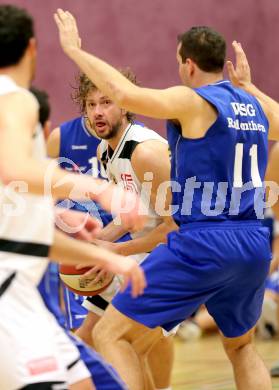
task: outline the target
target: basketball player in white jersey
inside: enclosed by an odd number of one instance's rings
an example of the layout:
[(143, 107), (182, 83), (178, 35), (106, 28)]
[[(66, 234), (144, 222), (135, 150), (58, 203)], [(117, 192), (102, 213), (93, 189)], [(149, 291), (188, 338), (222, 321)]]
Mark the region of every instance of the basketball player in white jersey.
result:
[[(101, 231), (94, 242), (115, 252), (127, 256), (132, 255), (140, 262), (156, 246), (166, 240), (167, 233), (177, 228), (171, 217), (163, 217), (165, 208), (169, 208), (170, 200), (170, 194), (162, 183), (168, 183), (170, 176), (170, 168), (168, 146), (165, 139), (152, 130), (133, 122), (134, 114), (121, 109), (110, 99), (97, 89), (91, 81), (86, 79), (91, 88), (86, 101), (87, 111), (87, 119), (91, 127), (102, 141), (98, 146), (97, 155), (103, 166), (110, 181), (115, 183), (133, 193), (140, 194), (143, 206), (147, 210), (148, 218), (144, 229), (136, 233), (129, 232), (132, 239), (124, 242), (114, 242), (127, 232), (121, 225), (117, 225), (112, 222)], [(155, 347), (150, 354), (149, 361), (155, 384), (158, 389), (169, 387), (173, 355), (173, 345), (172, 338), (163, 338)], [(91, 343), (91, 335), (93, 327), (103, 313), (106, 307), (119, 288), (119, 283), (116, 278), (113, 284), (99, 296), (93, 296), (84, 301), (83, 305), (89, 310), (87, 317), (77, 334), (87, 342)], [(157, 195), (161, 188), (162, 202)]]
[[(0, 237), (0, 362), (1, 390), (22, 389), (94, 389), (89, 373), (79, 360), (79, 354), (71, 346), (57, 325), (54, 318), (47, 312), (37, 291), (36, 287), (46, 267), (48, 256), (62, 263), (75, 264), (78, 257), (85, 264), (102, 264), (113, 272), (119, 272), (132, 281), (135, 295), (141, 293), (145, 284), (142, 272), (134, 261), (67, 237), (63, 232), (54, 231), (53, 201), (50, 196), (43, 196), (45, 176), (50, 164), (43, 161), (44, 155), (38, 133), (35, 131), (38, 119), (38, 106), (34, 97), (27, 90), (34, 75), (36, 52), (32, 18), (23, 10), (13, 6), (0, 6), (0, 52), (6, 54), (1, 56), (0, 65), (0, 203), (1, 216)], [(69, 197), (75, 181), (80, 191), (78, 195), (83, 197), (82, 192), (92, 192), (92, 198), (98, 198), (96, 191), (100, 183), (85, 177), (67, 176), (71, 181), (55, 187), (58, 181), (66, 178), (66, 174), (61, 170), (55, 168), (50, 183), (53, 197)], [(103, 206), (109, 208), (110, 199), (113, 195), (111, 186), (103, 196)], [(134, 222), (135, 207), (128, 218), (130, 224)], [(61, 351), (61, 344), (69, 350)]]

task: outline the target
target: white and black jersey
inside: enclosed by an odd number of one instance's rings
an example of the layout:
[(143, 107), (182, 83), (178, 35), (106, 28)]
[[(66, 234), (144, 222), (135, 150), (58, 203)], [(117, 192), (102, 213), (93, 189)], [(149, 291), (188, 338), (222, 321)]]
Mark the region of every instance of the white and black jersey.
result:
[(138, 144), (150, 140), (157, 140), (165, 144), (168, 142), (153, 130), (147, 128), (137, 124), (130, 123), (125, 130), (114, 152), (109, 146), (107, 141), (102, 140), (99, 146), (101, 161), (106, 171), (108, 179), (128, 190), (139, 194), (146, 210), (148, 210), (148, 220), (143, 230), (139, 232), (131, 234), (132, 238), (135, 238), (146, 234), (162, 222), (162, 218), (158, 215), (150, 204), (149, 194), (142, 190), (142, 184), (137, 177), (132, 166), (131, 161), (132, 155)]
[[(140, 195), (145, 208), (148, 212), (148, 218), (146, 223), (144, 229), (139, 232), (129, 234), (133, 238), (142, 237), (152, 230), (163, 221), (159, 215), (158, 215), (150, 204), (150, 200), (148, 194), (142, 191), (142, 184), (136, 175), (131, 163), (131, 159), (134, 151), (138, 144), (150, 140), (157, 140), (163, 143), (167, 144), (166, 140), (154, 131), (137, 124), (130, 123), (125, 130), (114, 152), (109, 146), (107, 140), (102, 140), (99, 146), (99, 156), (109, 180), (122, 187), (128, 190), (136, 193)], [(119, 289), (121, 285), (119, 278), (115, 277), (112, 284), (103, 292), (99, 295), (87, 298), (82, 305), (88, 310), (101, 316), (103, 315), (104, 311), (113, 297)], [(146, 252), (130, 256), (140, 264), (148, 254)]]
[[(51, 198), (46, 196), (39, 196), (28, 193), (28, 187), (26, 183), (20, 182), (15, 182), (5, 186), (2, 182), (0, 177), (0, 210), (1, 215), (0, 232), (0, 285), (10, 275), (17, 272), (23, 273), (33, 284), (37, 284), (41, 277), (46, 267), (49, 248), (53, 240), (54, 225), (53, 204)], [(0, 76), (0, 96), (11, 93), (18, 92), (25, 94), (29, 94), (35, 99), (30, 92), (17, 86), (12, 79), (6, 76)], [(36, 159), (42, 159), (46, 158), (46, 152), (42, 132), (38, 129), (34, 129), (33, 142), (33, 157)]]

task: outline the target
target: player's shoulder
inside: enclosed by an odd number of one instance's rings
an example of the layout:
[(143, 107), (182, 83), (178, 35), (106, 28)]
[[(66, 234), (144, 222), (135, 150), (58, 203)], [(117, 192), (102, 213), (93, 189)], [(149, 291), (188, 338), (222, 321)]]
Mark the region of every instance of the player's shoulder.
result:
[(132, 140), (136, 141), (140, 143), (149, 140), (155, 140), (159, 141), (163, 143), (167, 143), (166, 139), (164, 138), (159, 134), (155, 131), (141, 124), (136, 123), (132, 123), (129, 131), (127, 135), (126, 141), (131, 140)]
[(29, 112), (32, 111), (37, 113), (39, 106), (37, 101), (35, 97), (32, 93), (25, 89), (21, 88), (21, 89), (10, 90), (3, 94), (0, 94), (1, 103), (1, 107), (4, 111), (7, 107), (13, 107), (13, 111), (17, 109), (20, 113), (19, 109), (25, 112)]
[(66, 131), (75, 127), (82, 127), (83, 117), (77, 117), (72, 119), (61, 123), (59, 127), (60, 127), (60, 130), (65, 131)]
[(279, 161), (279, 142), (276, 142), (272, 147), (270, 153), (270, 160), (272, 159), (276, 159), (276, 161)]
[(164, 142), (163, 142), (159, 139), (149, 139), (137, 144), (132, 154), (131, 158), (133, 162), (137, 161), (145, 165), (147, 163), (152, 162), (158, 159), (162, 161), (164, 157), (168, 158), (168, 144)]
[(47, 152), (48, 156), (52, 158), (56, 158), (59, 157), (60, 147), (60, 137), (61, 139), (60, 131), (60, 127), (56, 127), (56, 128), (52, 130), (47, 140)]

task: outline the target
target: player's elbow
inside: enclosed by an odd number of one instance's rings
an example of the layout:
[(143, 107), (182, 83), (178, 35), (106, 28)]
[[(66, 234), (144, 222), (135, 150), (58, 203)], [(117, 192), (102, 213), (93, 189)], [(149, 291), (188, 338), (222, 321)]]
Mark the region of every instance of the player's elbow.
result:
[(125, 108), (125, 103), (126, 105), (129, 100), (129, 96), (127, 92), (120, 89), (115, 89), (114, 98), (115, 103), (120, 107), (123, 108)]
[(120, 88), (115, 87), (114, 94), (114, 100), (117, 105), (122, 108), (130, 111), (134, 106), (135, 100), (136, 100), (138, 95), (137, 92), (137, 87), (133, 88), (135, 87), (129, 88), (131, 87), (124, 88), (118, 89)]

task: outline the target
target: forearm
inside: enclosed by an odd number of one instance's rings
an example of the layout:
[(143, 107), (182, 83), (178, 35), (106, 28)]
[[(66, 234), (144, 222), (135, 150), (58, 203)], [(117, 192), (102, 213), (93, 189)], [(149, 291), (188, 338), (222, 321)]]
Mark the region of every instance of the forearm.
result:
[(105, 249), (91, 244), (83, 241), (72, 238), (60, 231), (56, 229), (55, 231), (53, 244), (50, 250), (49, 257), (52, 260), (63, 264), (74, 265), (94, 266), (97, 265), (105, 269), (109, 269), (111, 262), (115, 262), (119, 261), (119, 256)]
[(173, 222), (163, 222), (154, 229), (147, 234), (142, 237), (137, 238), (121, 243), (117, 243), (117, 253), (122, 254), (120, 255), (128, 256), (141, 253), (151, 252), (157, 245), (161, 243), (165, 243), (167, 238), (167, 234), (172, 231), (178, 229), (177, 225)]
[(98, 200), (100, 189), (100, 184), (106, 184), (102, 181), (85, 175), (76, 175), (68, 172), (57, 167), (55, 162), (47, 160), (43, 161), (37, 161), (30, 158), (6, 168), (5, 166), (3, 169), (3, 175), (2, 177), (5, 184), (9, 184), (15, 181), (21, 181), (27, 184), (27, 190), (31, 193), (41, 195), (51, 195), (56, 198), (86, 199), (86, 193), (89, 193), (91, 199)]
[[(135, 87), (131, 82), (118, 71), (104, 61), (86, 52), (81, 49), (76, 48), (71, 50), (71, 51), (68, 55), (87, 76), (92, 80), (99, 90), (100, 90), (106, 95), (110, 97), (116, 104), (120, 105), (122, 101), (126, 91), (130, 90)], [(121, 89), (117, 86), (121, 85)]]
[(128, 230), (126, 229), (121, 225), (116, 225), (113, 220), (106, 226), (102, 229), (96, 238), (101, 240), (106, 241), (113, 242), (117, 240), (123, 236), (127, 233), (128, 233)]
[(258, 99), (263, 103), (269, 106), (270, 110), (279, 112), (279, 103), (277, 102), (273, 99), (265, 94), (257, 88), (254, 84), (250, 83), (247, 83), (241, 86), (246, 92), (247, 92), (254, 96)]

